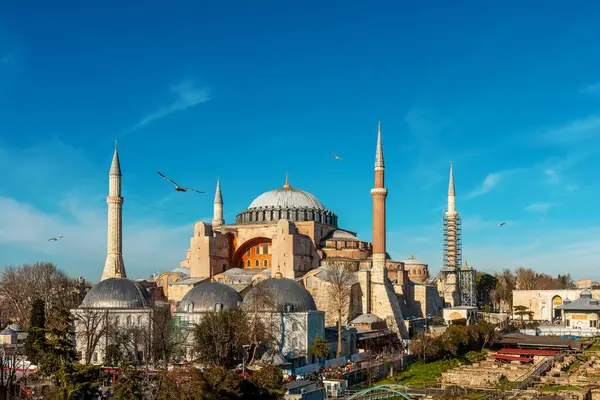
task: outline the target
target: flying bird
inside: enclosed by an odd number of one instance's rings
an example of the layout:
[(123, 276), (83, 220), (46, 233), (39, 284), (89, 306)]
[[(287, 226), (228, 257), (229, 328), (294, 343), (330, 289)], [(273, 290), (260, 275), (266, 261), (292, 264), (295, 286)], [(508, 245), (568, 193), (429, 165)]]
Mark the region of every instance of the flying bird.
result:
[(333, 156), (336, 161), (341, 161), (344, 159), (341, 157), (337, 156), (334, 152), (330, 152)]
[(501, 223), (499, 223), (498, 226), (501, 227), (507, 223), (503, 222)]
[(159, 171), (157, 171), (160, 176), (175, 186), (175, 190), (181, 192), (185, 192), (190, 191), (198, 193), (205, 193), (192, 188), (187, 188), (179, 186), (178, 184), (169, 178), (167, 177)]
[(65, 236), (61, 236), (57, 237), (53, 237), (47, 240), (50, 241), (54, 241), (54, 242), (58, 241), (58, 240), (63, 238)]

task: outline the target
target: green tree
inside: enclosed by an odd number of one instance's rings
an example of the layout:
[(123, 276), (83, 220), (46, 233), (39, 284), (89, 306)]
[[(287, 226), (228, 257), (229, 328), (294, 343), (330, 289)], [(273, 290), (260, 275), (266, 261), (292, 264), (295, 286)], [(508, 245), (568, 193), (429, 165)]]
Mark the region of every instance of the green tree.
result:
[(61, 366), (72, 363), (76, 356), (71, 330), (72, 324), (72, 319), (70, 313), (66, 309), (56, 313), (60, 322), (57, 321), (52, 328), (46, 329), (44, 355), (40, 364), (41, 373), (45, 375), (51, 375), (60, 370)]
[(489, 306), (493, 300), (490, 295), (491, 291), (496, 288), (497, 283), (497, 279), (492, 275), (478, 272), (476, 276), (476, 286), (477, 298), (481, 306), (487, 305)]
[(57, 381), (52, 392), (52, 398), (55, 400), (78, 400), (96, 394), (98, 388), (106, 376), (100, 367), (92, 365), (85, 365), (70, 363), (62, 364), (56, 375)]
[(320, 334), (318, 334), (313, 338), (310, 349), (310, 353), (316, 357), (320, 361), (321, 358), (326, 358), (329, 354), (329, 347), (326, 341), (322, 338)]
[(410, 353), (418, 356), (422, 361), (427, 362), (427, 360), (430, 360), (439, 356), (440, 351), (440, 347), (438, 341), (433, 337), (424, 333), (420, 333), (413, 337), (409, 344), (409, 349)]
[(149, 388), (148, 382), (142, 371), (127, 363), (123, 363), (120, 370), (118, 377), (112, 390), (114, 400), (136, 400), (146, 398)]
[(267, 400), (272, 399), (274, 400), (282, 398), (286, 391), (284, 384), (282, 383), (283, 379), (283, 374), (281, 370), (275, 366), (269, 365), (253, 373), (249, 378), (256, 388), (258, 392), (258, 396), (249, 397), (244, 392), (245, 398), (258, 398)]
[(46, 345), (45, 338), (45, 302), (40, 299), (33, 300), (30, 316), (30, 326), (28, 330), (28, 335), (25, 342), (25, 353), (29, 361), (35, 364), (39, 364), (43, 356)]
[(449, 356), (454, 357), (464, 352), (465, 349), (469, 342), (470, 336), (466, 328), (462, 326), (458, 326), (454, 325), (447, 328), (447, 330), (440, 336), (438, 338), (440, 346)]

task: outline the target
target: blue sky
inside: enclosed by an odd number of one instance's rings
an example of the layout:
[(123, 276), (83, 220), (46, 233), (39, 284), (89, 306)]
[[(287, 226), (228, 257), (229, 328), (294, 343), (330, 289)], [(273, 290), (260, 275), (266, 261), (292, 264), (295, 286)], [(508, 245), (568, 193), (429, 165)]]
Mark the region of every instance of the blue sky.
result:
[[(600, 169), (600, 53), (598, 49), (600, 3), (582, 0), (576, 7), (560, 1), (484, 3), (480, 2), (296, 1), (148, 1), (144, 2), (111, 1), (3, 2), (0, 6), (0, 166), (5, 173), (0, 188), (0, 250), (2, 265), (50, 260), (72, 274), (98, 280), (105, 260), (107, 175), (114, 141), (118, 139), (124, 177), (124, 249), (129, 276), (138, 277), (176, 267), (185, 254), (194, 221), (211, 218), (216, 177), (221, 177), (227, 222), (263, 192), (281, 186), (288, 170), (291, 185), (311, 192), (339, 216), (340, 225), (370, 241), (372, 173), (378, 119), (382, 121), (388, 195), (388, 249), (395, 259), (405, 259), (412, 251), (436, 273), (441, 262), (441, 216), (446, 199), (449, 160), (454, 162), (458, 209), (463, 217), (464, 257), (478, 269), (488, 271), (524, 265), (540, 271), (600, 279), (600, 218), (597, 211), (600, 183), (595, 172)], [(155, 173), (159, 169), (182, 184), (208, 191), (205, 195), (174, 193)], [(63, 242), (47, 243), (47, 237), (65, 235)], [(337, 152), (345, 161), (336, 163), (328, 152)]]

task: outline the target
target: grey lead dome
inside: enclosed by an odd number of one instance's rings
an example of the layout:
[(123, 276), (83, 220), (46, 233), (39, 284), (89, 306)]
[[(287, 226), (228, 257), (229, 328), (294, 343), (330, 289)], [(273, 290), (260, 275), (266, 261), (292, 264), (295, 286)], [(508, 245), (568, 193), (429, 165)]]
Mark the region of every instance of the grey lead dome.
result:
[(302, 285), (294, 280), (286, 278), (270, 278), (260, 282), (248, 292), (244, 299), (244, 304), (250, 305), (257, 291), (257, 288), (263, 289), (273, 295), (278, 309), (278, 311), (285, 311), (287, 306), (292, 306), (292, 312), (304, 312), (317, 310), (313, 297)]
[(248, 209), (267, 207), (282, 208), (307, 208), (325, 210), (325, 208), (321, 202), (312, 194), (302, 190), (293, 188), (279, 188), (264, 193), (255, 199), (250, 205)]
[(115, 277), (103, 280), (92, 287), (85, 297), (80, 308), (92, 308), (127, 309), (146, 308), (151, 306), (152, 299), (147, 289), (137, 282), (124, 278)]
[[(183, 297), (178, 306), (178, 312), (204, 312), (215, 311), (215, 304), (220, 303), (223, 309), (231, 309), (235, 308), (242, 302), (242, 298), (236, 290), (225, 284), (217, 282), (203, 282), (192, 289)], [(191, 311), (189, 308), (190, 304), (192, 307)]]

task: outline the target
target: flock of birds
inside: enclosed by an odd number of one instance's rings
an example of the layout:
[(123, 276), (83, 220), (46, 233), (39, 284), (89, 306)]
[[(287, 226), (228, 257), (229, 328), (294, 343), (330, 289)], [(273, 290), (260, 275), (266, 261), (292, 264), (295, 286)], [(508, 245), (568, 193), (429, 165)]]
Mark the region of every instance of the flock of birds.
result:
[[(157, 171), (159, 176), (173, 185), (175, 190), (179, 192), (189, 192), (203, 193), (205, 192), (191, 188), (187, 187), (183, 187), (179, 185), (173, 180), (169, 178), (159, 171)], [(339, 156), (335, 153), (331, 151), (331, 155), (333, 156), (335, 161), (343, 161), (343, 158)], [(65, 236), (59, 236), (57, 237), (53, 237), (48, 239), (48, 241), (56, 242)], [(502, 222), (498, 224), (498, 228), (504, 226), (507, 222)]]

